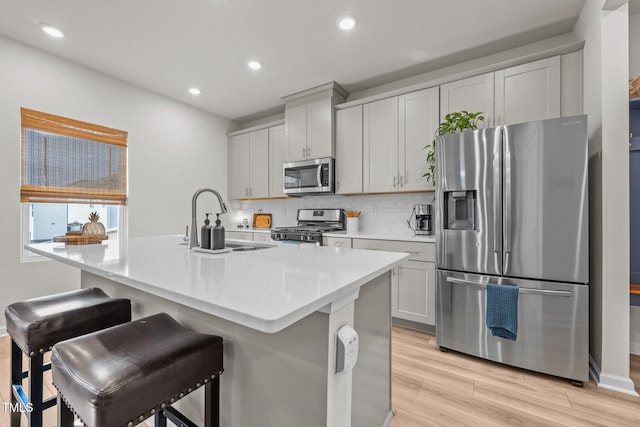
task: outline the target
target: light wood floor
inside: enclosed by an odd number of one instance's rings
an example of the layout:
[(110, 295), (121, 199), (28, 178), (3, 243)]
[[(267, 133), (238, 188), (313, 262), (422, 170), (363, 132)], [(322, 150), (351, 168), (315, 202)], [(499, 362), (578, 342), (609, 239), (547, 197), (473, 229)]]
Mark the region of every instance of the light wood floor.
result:
[[(640, 426), (640, 398), (626, 395), (599, 388), (592, 382), (586, 383), (584, 388), (576, 388), (565, 380), (499, 364), (452, 352), (444, 353), (439, 351), (434, 336), (399, 327), (393, 327), (392, 336), (392, 404), (395, 415), (390, 427), (466, 426)], [(10, 402), (10, 379), (9, 366), (10, 342), (8, 337), (1, 337), (0, 342), (0, 397), (3, 402)], [(631, 376), (636, 385), (636, 391), (640, 392), (640, 356), (631, 355)], [(55, 408), (45, 411), (44, 427), (54, 427), (56, 423)], [(0, 427), (9, 427), (9, 413), (0, 408)], [(45, 388), (49, 397), (55, 392), (48, 372)], [(283, 426), (263, 426), (268, 427), (287, 427)]]
[[(393, 327), (392, 362), (392, 404), (395, 414), (390, 427), (457, 426), (640, 426), (640, 398), (599, 388), (592, 382), (585, 383), (585, 388), (573, 387), (567, 380), (540, 374), (491, 362), (454, 352), (443, 353), (439, 351), (434, 336), (398, 327)], [(640, 393), (640, 356), (631, 355), (631, 377), (636, 385), (636, 391)]]

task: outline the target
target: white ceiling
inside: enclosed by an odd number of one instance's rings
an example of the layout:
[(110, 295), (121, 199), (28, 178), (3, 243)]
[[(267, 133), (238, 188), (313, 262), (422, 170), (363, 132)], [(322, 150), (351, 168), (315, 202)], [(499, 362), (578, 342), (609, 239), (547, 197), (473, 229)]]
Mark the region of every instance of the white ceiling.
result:
[[(0, 34), (226, 118), (244, 121), (282, 108), (280, 97), (335, 80), (351, 93), (396, 79), (438, 68), (571, 31), (585, 0), (185, 0), (0, 0)], [(343, 33), (336, 26), (337, 17), (348, 13), (358, 16), (358, 26), (350, 33)], [(53, 24), (65, 33), (65, 39), (53, 39), (40, 32), (40, 23)], [(246, 61), (253, 58), (261, 60), (265, 66), (258, 72), (248, 70)], [(186, 91), (191, 86), (199, 87), (203, 93), (196, 98)]]

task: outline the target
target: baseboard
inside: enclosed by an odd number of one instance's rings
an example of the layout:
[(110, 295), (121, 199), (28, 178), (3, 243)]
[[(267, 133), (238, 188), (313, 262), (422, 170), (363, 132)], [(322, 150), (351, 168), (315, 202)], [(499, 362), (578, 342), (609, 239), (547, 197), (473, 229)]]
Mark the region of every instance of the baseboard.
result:
[(398, 326), (406, 327), (407, 328), (416, 330), (434, 335), (435, 335), (435, 326), (407, 320), (399, 318), (393, 317), (392, 320), (392, 324)]
[[(630, 334), (629, 351), (633, 354), (640, 355), (640, 303), (636, 305), (632, 305), (629, 307), (630, 329)], [(640, 295), (631, 295), (631, 300), (635, 297), (640, 301)]]
[(590, 373), (590, 377), (599, 387), (622, 393), (634, 396), (638, 396), (638, 394), (635, 390), (634, 384), (631, 378), (614, 375), (601, 373), (600, 369), (594, 359), (590, 355), (590, 368), (589, 366)]
[(394, 415), (392, 411), (389, 411), (389, 412), (385, 421), (382, 427), (386, 427), (390, 426), (391, 421)]

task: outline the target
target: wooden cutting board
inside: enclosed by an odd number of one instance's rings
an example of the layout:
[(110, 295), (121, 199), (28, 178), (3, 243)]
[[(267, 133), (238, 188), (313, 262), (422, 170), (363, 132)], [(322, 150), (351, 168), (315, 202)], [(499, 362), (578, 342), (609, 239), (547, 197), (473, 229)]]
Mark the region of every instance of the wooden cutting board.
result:
[(272, 218), (272, 214), (258, 213), (254, 213), (253, 216), (253, 225), (252, 223), (253, 228), (270, 228), (271, 226)]
[(108, 235), (86, 235), (73, 233), (62, 236), (54, 236), (53, 239), (54, 242), (63, 242), (69, 245), (76, 245), (95, 244), (108, 239)]

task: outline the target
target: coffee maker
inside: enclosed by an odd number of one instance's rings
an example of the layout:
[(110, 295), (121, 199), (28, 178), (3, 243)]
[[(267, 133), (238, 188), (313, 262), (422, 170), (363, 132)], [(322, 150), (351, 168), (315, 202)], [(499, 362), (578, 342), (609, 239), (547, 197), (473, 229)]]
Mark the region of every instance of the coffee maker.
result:
[(408, 226), (413, 230), (416, 235), (431, 235), (433, 231), (432, 215), (433, 209), (432, 205), (428, 204), (415, 204), (413, 207), (409, 220), (407, 220)]

